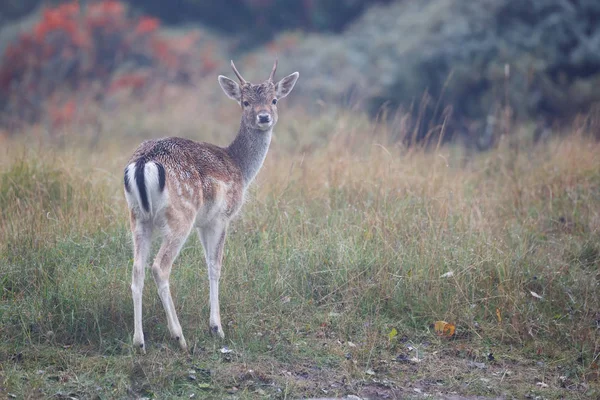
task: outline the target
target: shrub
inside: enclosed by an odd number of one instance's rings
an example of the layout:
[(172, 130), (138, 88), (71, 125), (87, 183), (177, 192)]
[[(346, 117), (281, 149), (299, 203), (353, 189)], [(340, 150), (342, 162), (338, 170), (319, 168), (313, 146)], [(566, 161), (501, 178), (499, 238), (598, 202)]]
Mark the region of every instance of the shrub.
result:
[(39, 122), (46, 116), (52, 128), (72, 121), (79, 107), (100, 100), (108, 94), (123, 90), (137, 96), (143, 95), (153, 83), (168, 82), (187, 83), (193, 73), (208, 73), (217, 65), (212, 56), (212, 46), (207, 46), (198, 63), (194, 62), (192, 55), (199, 39), (199, 33), (194, 31), (175, 38), (165, 38), (159, 32), (160, 22), (155, 18), (144, 16), (138, 18), (130, 17), (124, 4), (116, 0), (103, 0), (89, 4), (84, 10), (77, 1), (66, 2), (44, 10), (41, 20), (28, 32), (7, 48), (0, 66), (0, 124), (11, 128), (21, 124)]

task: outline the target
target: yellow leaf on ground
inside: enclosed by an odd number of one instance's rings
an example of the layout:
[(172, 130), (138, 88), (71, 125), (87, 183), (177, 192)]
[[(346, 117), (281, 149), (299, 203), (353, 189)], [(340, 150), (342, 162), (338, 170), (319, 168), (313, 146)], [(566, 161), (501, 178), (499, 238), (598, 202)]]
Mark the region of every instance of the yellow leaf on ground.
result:
[(389, 332), (388, 336), (390, 341), (395, 337), (396, 337), (398, 333), (396, 329), (395, 328), (391, 328), (393, 329)]
[(436, 321), (434, 325), (434, 329), (436, 333), (440, 336), (450, 337), (454, 335), (455, 331), (455, 325), (449, 323), (444, 321)]

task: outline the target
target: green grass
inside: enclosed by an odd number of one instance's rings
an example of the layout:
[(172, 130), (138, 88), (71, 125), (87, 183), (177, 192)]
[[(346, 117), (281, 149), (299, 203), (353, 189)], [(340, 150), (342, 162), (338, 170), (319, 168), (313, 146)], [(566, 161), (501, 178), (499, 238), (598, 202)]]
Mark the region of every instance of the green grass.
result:
[[(13, 393), (19, 398), (176, 398), (181, 397), (290, 398), (355, 394), (363, 396), (419, 397), (414, 388), (436, 395), (455, 392), (464, 395), (564, 398), (592, 398), (599, 395), (598, 368), (600, 353), (600, 145), (575, 134), (538, 146), (524, 145), (518, 153), (507, 142), (488, 153), (468, 156), (457, 147), (411, 150), (385, 144), (385, 132), (371, 136), (374, 128), (343, 114), (325, 139), (317, 122), (311, 123), (301, 151), (293, 124), (283, 126), (241, 216), (234, 222), (226, 244), (221, 297), (225, 341), (216, 340), (208, 334), (208, 283), (201, 247), (195, 234), (190, 237), (175, 264), (171, 280), (173, 296), (191, 352), (183, 355), (170, 340), (163, 310), (152, 279), (147, 279), (144, 295), (144, 327), (149, 354), (141, 357), (132, 349), (133, 311), (129, 287), (132, 259), (125, 204), (121, 191), (122, 168), (137, 138), (124, 147), (101, 141), (92, 148), (75, 144), (25, 149), (21, 140), (11, 140), (0, 168), (0, 338), (0, 397)], [(457, 326), (454, 338), (437, 337), (432, 324), (441, 319)], [(226, 345), (233, 353), (219, 352)]]

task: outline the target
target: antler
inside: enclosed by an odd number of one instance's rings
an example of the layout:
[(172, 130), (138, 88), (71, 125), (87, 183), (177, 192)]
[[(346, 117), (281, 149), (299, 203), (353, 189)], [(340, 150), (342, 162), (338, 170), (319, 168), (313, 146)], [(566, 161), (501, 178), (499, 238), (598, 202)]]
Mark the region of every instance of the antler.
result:
[(278, 63), (278, 59), (276, 58), (270, 75), (268, 80), (271, 82), (272, 82), (277, 68)]
[(236, 68), (234, 64), (233, 60), (231, 60), (231, 66), (234, 72), (240, 81), (241, 84), (244, 85), (247, 83), (246, 81), (241, 75)]

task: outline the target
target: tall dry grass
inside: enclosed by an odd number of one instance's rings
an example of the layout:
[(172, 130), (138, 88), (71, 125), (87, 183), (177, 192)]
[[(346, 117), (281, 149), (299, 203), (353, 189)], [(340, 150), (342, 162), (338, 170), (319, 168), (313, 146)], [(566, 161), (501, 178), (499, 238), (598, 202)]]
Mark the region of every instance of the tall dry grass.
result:
[[(395, 127), (373, 124), (356, 113), (324, 111), (319, 118), (309, 118), (300, 110), (284, 110), (268, 158), (228, 239), (222, 281), (222, 314), (229, 343), (246, 350), (246, 362), (268, 352), (283, 363), (316, 356), (318, 347), (305, 343), (325, 337), (352, 341), (370, 348), (361, 357), (366, 363), (374, 350), (391, 345), (388, 333), (393, 327), (406, 336), (430, 335), (430, 325), (440, 319), (456, 324), (458, 338), (508, 345), (532, 346), (553, 357), (580, 357), (587, 366), (598, 360), (600, 349), (598, 322), (600, 307), (600, 145), (581, 133), (570, 133), (534, 147), (528, 140), (526, 127), (501, 141), (495, 150), (472, 155), (456, 144), (433, 148), (407, 148), (390, 139)], [(77, 136), (72, 131), (57, 141), (35, 132), (6, 141), (0, 164), (0, 273), (3, 290), (0, 311), (4, 352), (31, 344), (90, 346), (103, 354), (128, 353), (133, 320), (129, 281), (132, 260), (122, 186), (122, 167), (141, 137), (164, 135), (168, 132), (225, 144), (233, 137), (236, 109), (221, 111), (190, 105), (184, 97), (181, 108), (166, 108), (159, 116), (146, 114), (137, 104), (104, 120), (102, 133), (93, 131)], [(183, 328), (192, 343), (205, 343), (208, 314), (208, 288), (201, 247), (192, 236), (176, 262), (171, 281)], [(166, 322), (152, 283), (147, 282), (144, 300), (144, 326), (150, 342), (167, 341)]]

